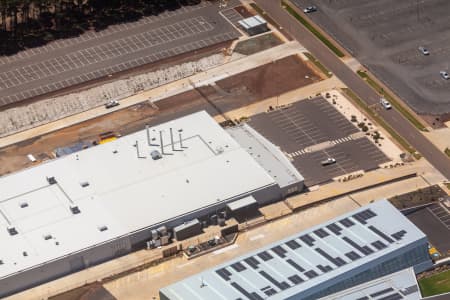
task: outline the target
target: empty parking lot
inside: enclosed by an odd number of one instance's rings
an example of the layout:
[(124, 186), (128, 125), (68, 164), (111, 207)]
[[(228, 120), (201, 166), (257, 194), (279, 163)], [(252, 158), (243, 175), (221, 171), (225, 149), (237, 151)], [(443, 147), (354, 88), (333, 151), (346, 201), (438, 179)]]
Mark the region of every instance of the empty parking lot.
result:
[(218, 6), (208, 2), (203, 2), (199, 5), (187, 7), (171, 12), (167, 12), (155, 17), (144, 18), (138, 22), (115, 25), (102, 32), (89, 32), (73, 39), (57, 41), (46, 46), (25, 51), (13, 56), (0, 58), (0, 106), (6, 105), (112, 74), (173, 56), (209, 46), (236, 38), (239, 34), (218, 12)]
[[(294, 165), (305, 178), (305, 185), (310, 186), (326, 182), (335, 177), (361, 170), (370, 170), (378, 167), (378, 165), (389, 160), (374, 144), (365, 137), (354, 139), (354, 134), (360, 131), (330, 104), (324, 99), (320, 97), (309, 100), (300, 101), (282, 109), (260, 114), (252, 117), (249, 124), (272, 142), (277, 145), (291, 158)], [(320, 162), (330, 157), (335, 158), (337, 163), (323, 167)], [(313, 150), (319, 144), (330, 143), (324, 148), (319, 146), (319, 150)]]
[[(318, 11), (308, 15), (311, 19), (334, 37), (338, 42), (355, 56), (378, 77), (414, 108), (417, 112), (427, 114), (441, 114), (450, 111), (450, 80), (444, 80), (439, 73), (442, 69), (449, 71), (450, 45), (450, 29), (447, 25), (450, 20), (450, 2), (445, 0), (423, 0), (419, 1), (407, 0), (392, 1), (388, 0), (373, 1), (367, 0), (292, 0), (301, 8), (313, 4), (318, 5)], [(419, 52), (418, 46), (424, 46), (431, 52), (427, 57)]]
[(434, 246), (443, 254), (450, 252), (450, 213), (438, 204), (433, 204), (429, 206), (407, 215), (407, 217), (425, 233), (432, 244)]

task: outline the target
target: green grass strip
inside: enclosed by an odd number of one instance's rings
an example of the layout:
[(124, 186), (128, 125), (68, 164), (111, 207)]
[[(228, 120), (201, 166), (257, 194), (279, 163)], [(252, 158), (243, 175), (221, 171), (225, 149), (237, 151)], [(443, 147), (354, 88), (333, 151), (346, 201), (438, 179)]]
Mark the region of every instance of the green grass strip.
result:
[(416, 153), (416, 150), (402, 137), (387, 123), (378, 115), (374, 111), (370, 109), (371, 108), (357, 96), (354, 92), (347, 88), (343, 88), (344, 93), (369, 115), (369, 116), (381, 126), (406, 150), (410, 153), (413, 154), (416, 159), (420, 159), (420, 154)]
[(358, 75), (362, 78), (376, 91), (390, 102), (392, 106), (393, 106), (408, 120), (418, 129), (422, 131), (428, 131), (426, 128), (420, 121), (416, 119), (414, 115), (412, 114), (397, 101), (396, 100), (393, 96), (388, 93), (374, 80), (365, 72), (361, 71), (357, 71)]
[(450, 270), (434, 275), (430, 277), (419, 280), (419, 285), (423, 296), (426, 297), (440, 294), (450, 292)]
[(302, 53), (315, 65), (316, 65), (316, 67), (320, 69), (322, 73), (324, 73), (327, 77), (331, 77), (332, 75), (332, 73), (318, 60), (311, 54), (307, 52)]
[(320, 40), (332, 51), (339, 57), (341, 58), (345, 56), (343, 52), (339, 49), (330, 41), (319, 31), (310, 23), (304, 18), (296, 12), (293, 8), (289, 6), (286, 2), (282, 1), (282, 5), (286, 10), (288, 12), (294, 17), (312, 33)]

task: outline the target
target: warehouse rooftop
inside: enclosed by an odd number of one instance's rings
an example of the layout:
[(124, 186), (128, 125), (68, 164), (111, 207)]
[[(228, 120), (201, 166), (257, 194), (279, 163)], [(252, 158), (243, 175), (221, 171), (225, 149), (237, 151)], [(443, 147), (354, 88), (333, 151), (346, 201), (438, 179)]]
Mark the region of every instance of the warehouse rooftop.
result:
[(274, 300), (285, 299), (326, 282), (332, 282), (334, 278), (375, 260), (418, 241), (426, 241), (426, 236), (386, 200), (381, 200), (335, 219), (307, 230), (211, 269), (185, 279), (160, 290), (168, 299), (254, 299), (269, 299)]
[(421, 299), (420, 292), (414, 271), (411, 267), (398, 272), (370, 281), (354, 287), (328, 296), (320, 299), (321, 300), (335, 300), (376, 299), (380, 300), (383, 299), (387, 300), (389, 299), (416, 300)]
[(241, 124), (243, 125), (228, 128), (226, 131), (260, 164), (281, 187), (284, 187), (304, 180), (303, 177), (291, 163), (283, 152), (250, 126), (246, 124)]
[(277, 184), (256, 161), (205, 112), (200, 112), (155, 126), (118, 139), (109, 143), (91, 148), (0, 178), (0, 279), (18, 272), (151, 226), (160, 224), (208, 206), (241, 198), (247, 194)]

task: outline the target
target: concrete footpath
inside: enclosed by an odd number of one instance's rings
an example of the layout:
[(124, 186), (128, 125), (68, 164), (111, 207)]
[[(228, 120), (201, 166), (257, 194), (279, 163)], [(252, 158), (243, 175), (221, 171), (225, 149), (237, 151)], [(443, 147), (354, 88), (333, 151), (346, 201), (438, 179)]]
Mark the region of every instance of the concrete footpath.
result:
[[(374, 200), (404, 193), (423, 187), (444, 182), (445, 178), (441, 174), (437, 173), (429, 163), (424, 160), (393, 168), (384, 168), (375, 170), (364, 174), (364, 176), (344, 182), (333, 182), (310, 192), (297, 195), (286, 200), (289, 207), (294, 210), (319, 203), (327, 200), (363, 192), (368, 187), (365, 196), (360, 196), (362, 200), (360, 204), (366, 204), (372, 200)], [(395, 194), (390, 195), (385, 188), (396, 181), (400, 181), (404, 184), (399, 184)], [(415, 180), (403, 180), (409, 179), (418, 177), (421, 179)]]

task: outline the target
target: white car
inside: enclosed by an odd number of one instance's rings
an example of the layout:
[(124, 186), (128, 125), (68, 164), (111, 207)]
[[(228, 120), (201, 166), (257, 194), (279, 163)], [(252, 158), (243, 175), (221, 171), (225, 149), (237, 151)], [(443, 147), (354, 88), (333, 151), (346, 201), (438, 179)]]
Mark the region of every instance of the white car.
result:
[(317, 7), (315, 6), (309, 6), (307, 7), (303, 10), (305, 14), (306, 13), (310, 13), (315, 12), (317, 11)]
[(424, 48), (426, 47), (421, 46), (417, 49), (424, 55), (425, 55), (425, 56), (430, 54), (428, 50), (429, 49)]
[(333, 158), (327, 158), (326, 160), (322, 161), (321, 162), (322, 166), (325, 166), (330, 165), (336, 163), (336, 160)]
[(107, 101), (109, 102), (105, 103), (105, 108), (110, 109), (108, 108), (112, 108), (119, 105), (119, 102), (116, 100), (110, 100), (112, 101)]
[(450, 79), (450, 77), (447, 71), (440, 71), (440, 74), (442, 78), (446, 80)]
[(380, 100), (380, 104), (387, 110), (391, 109), (392, 107), (390, 103), (384, 98), (381, 98)]

